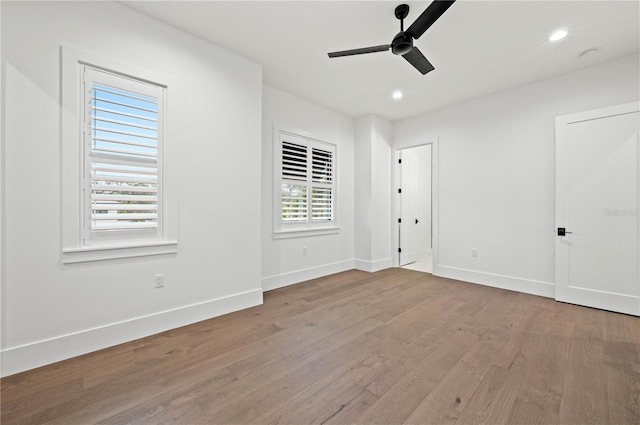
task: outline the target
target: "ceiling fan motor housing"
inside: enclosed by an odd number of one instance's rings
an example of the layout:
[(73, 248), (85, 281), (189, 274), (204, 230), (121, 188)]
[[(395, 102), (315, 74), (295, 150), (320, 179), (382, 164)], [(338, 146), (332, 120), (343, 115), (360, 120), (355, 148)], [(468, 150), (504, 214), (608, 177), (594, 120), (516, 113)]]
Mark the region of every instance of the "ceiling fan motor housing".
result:
[(403, 55), (409, 52), (413, 47), (413, 39), (410, 35), (403, 31), (401, 31), (395, 36), (391, 44), (392, 52), (396, 55)]

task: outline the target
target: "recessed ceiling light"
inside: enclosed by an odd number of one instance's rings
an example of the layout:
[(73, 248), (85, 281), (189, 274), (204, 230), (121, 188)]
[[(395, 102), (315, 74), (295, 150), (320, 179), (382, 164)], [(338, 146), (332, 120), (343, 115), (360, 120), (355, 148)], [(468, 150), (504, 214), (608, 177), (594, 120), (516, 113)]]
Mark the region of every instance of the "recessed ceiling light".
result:
[(402, 98), (403, 97), (403, 93), (399, 90), (397, 90), (392, 93), (392, 97), (394, 100), (398, 100)]
[(558, 30), (551, 34), (549, 38), (549, 41), (558, 41), (564, 38), (568, 35), (568, 32), (567, 31), (562, 29), (563, 30)]

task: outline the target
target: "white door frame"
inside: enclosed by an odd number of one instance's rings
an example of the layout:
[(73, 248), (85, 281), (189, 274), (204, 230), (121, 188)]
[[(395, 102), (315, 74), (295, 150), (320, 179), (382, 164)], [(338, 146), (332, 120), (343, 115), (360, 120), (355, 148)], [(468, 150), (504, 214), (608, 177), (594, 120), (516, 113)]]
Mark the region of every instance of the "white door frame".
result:
[(398, 224), (399, 215), (398, 188), (399, 179), (398, 170), (398, 162), (401, 150), (427, 145), (431, 145), (432, 149), (431, 159), (432, 187), (431, 193), (432, 199), (432, 241), (433, 263), (433, 275), (439, 276), (439, 209), (439, 156), (438, 139), (429, 142), (398, 146), (394, 147), (394, 153), (391, 166), (392, 167), (391, 202), (392, 213), (391, 240), (392, 263), (393, 267), (399, 267), (399, 260), (398, 251), (399, 247), (398, 238), (399, 231)]

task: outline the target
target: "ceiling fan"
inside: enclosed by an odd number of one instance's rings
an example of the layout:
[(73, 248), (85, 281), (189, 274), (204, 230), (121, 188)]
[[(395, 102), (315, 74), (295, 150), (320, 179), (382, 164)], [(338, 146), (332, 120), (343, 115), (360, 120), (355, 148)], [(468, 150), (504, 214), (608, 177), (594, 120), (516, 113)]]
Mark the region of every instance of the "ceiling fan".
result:
[(413, 40), (417, 40), (429, 27), (438, 20), (441, 16), (456, 0), (434, 0), (427, 8), (409, 27), (405, 32), (404, 27), (404, 20), (407, 16), (409, 11), (409, 6), (406, 4), (401, 4), (395, 8), (395, 17), (400, 20), (401, 31), (395, 36), (390, 44), (327, 53), (330, 58), (387, 51), (391, 49), (394, 54), (402, 56), (423, 75), (435, 69), (418, 48), (413, 46)]

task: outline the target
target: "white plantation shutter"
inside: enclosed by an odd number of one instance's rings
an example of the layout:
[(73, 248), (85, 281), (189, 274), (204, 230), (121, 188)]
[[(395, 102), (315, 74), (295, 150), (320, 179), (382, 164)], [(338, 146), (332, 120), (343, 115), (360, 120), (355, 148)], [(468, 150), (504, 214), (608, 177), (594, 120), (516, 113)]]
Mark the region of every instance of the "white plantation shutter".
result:
[(306, 222), (308, 218), (308, 193), (306, 185), (301, 185), (300, 182), (306, 183), (308, 178), (308, 150), (306, 145), (286, 141), (282, 141), (282, 148), (281, 173), (282, 177), (281, 194), (282, 221), (286, 223), (295, 223)]
[(282, 175), (283, 179), (294, 180), (299, 180), (306, 181), (308, 176), (307, 155), (307, 146), (284, 141), (282, 143)]
[(312, 196), (311, 200), (312, 206), (312, 220), (317, 221), (328, 221), (332, 220), (333, 216), (332, 193), (332, 188), (324, 188), (314, 187), (312, 190)]
[(333, 175), (332, 174), (333, 163), (332, 159), (333, 155), (331, 151), (316, 148), (312, 148), (312, 172), (313, 182), (327, 183), (331, 183)]
[(318, 226), (332, 225), (334, 221), (335, 172), (335, 145), (329, 144), (304, 137), (281, 132), (279, 143), (276, 150), (278, 155), (280, 198), (279, 197), (280, 213), (279, 223), (294, 229), (314, 228)]
[(92, 236), (100, 238), (144, 232), (154, 234), (159, 231), (161, 215), (160, 161), (163, 91), (161, 87), (145, 82), (85, 67), (85, 141), (86, 145), (85, 166), (86, 179), (85, 194), (87, 217), (85, 229)]
[(149, 168), (121, 166), (113, 167), (113, 164), (105, 163), (91, 162), (91, 230), (110, 230), (144, 228), (157, 228), (158, 223), (157, 168)]
[(312, 195), (311, 200), (312, 220), (317, 221), (331, 221), (333, 217), (332, 186), (333, 176), (333, 153), (328, 150), (316, 148), (312, 148)]

